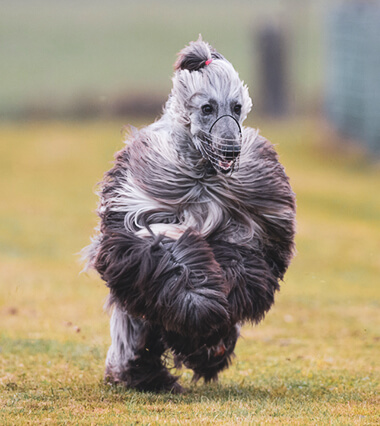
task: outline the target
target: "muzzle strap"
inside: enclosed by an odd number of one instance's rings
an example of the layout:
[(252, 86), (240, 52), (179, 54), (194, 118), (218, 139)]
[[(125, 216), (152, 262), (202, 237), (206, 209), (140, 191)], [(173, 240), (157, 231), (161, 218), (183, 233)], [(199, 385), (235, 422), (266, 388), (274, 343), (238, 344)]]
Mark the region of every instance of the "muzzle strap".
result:
[(233, 119), (237, 125), (239, 130), (240, 135), (242, 134), (241, 127), (238, 121), (236, 118), (229, 114), (225, 114), (217, 118), (211, 126), (209, 130), (210, 135), (211, 133), (213, 128), (217, 122), (221, 119), (225, 117), (229, 117)]

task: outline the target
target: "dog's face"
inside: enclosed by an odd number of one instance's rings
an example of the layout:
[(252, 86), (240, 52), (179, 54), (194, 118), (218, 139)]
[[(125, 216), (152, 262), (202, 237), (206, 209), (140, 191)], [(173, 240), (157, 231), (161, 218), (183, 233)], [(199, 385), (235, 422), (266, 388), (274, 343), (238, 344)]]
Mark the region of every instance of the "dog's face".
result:
[(202, 93), (197, 93), (190, 99), (189, 106), (190, 130), (193, 137), (198, 148), (207, 158), (211, 163), (213, 167), (223, 173), (227, 173), (231, 171), (240, 154), (242, 139), (241, 127), (242, 123), (242, 105), (243, 101), (242, 96), (237, 95), (224, 98), (220, 96), (213, 96), (208, 93), (204, 92)]
[(202, 40), (192, 43), (179, 53), (179, 58), (175, 66), (176, 70), (173, 80), (173, 87), (172, 98), (175, 102), (177, 114), (190, 131), (194, 143), (205, 159), (209, 161), (215, 170), (225, 173), (232, 171), (239, 157), (242, 146), (242, 124), (250, 110), (252, 105), (247, 88), (240, 79), (238, 74), (230, 63)]

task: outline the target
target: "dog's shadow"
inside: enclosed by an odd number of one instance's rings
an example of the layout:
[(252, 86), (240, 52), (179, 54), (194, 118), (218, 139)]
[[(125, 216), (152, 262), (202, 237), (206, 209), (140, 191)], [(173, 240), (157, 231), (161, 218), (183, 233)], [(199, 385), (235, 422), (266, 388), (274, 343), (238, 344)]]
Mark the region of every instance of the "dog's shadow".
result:
[(252, 383), (247, 383), (225, 384), (218, 382), (219, 383), (204, 384), (184, 383), (185, 393), (176, 394), (174, 393), (166, 393), (142, 392), (130, 389), (126, 390), (123, 386), (112, 386), (111, 393), (116, 393), (124, 395), (123, 399), (130, 401), (135, 399), (140, 400), (142, 397), (146, 404), (164, 404), (170, 402), (189, 404), (194, 404), (212, 402), (222, 404), (233, 401), (268, 401), (282, 399), (291, 399), (296, 397), (296, 392), (282, 384), (277, 384), (270, 386), (257, 386)]
[(264, 383), (256, 384), (253, 380), (245, 379), (237, 383), (232, 382), (226, 383), (222, 381), (214, 383), (204, 384), (200, 382), (194, 384), (186, 379), (180, 382), (186, 392), (179, 394), (167, 393), (140, 392), (132, 389), (127, 390), (123, 387), (113, 387), (112, 392), (120, 393), (119, 397), (126, 401), (134, 400), (141, 401), (141, 397), (147, 404), (158, 405), (164, 404), (171, 402), (182, 404), (195, 404), (212, 402), (223, 406), (223, 404), (236, 401), (246, 403), (255, 401), (264, 404), (285, 401), (290, 403), (304, 399), (306, 394), (309, 402), (319, 402), (323, 399), (329, 400), (332, 396), (334, 392), (330, 389), (322, 384), (308, 383), (297, 379), (288, 378), (286, 381), (273, 379), (273, 383)]

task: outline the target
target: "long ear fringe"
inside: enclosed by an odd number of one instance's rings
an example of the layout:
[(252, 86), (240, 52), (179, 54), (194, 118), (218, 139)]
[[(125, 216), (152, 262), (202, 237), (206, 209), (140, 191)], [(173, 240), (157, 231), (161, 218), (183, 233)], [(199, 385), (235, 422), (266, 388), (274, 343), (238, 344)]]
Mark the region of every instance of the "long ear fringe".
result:
[(181, 70), (198, 71), (206, 66), (206, 61), (213, 59), (223, 59), (223, 56), (216, 52), (208, 43), (204, 42), (200, 36), (198, 40), (194, 42), (192, 42), (178, 53), (178, 57), (174, 65), (174, 70)]

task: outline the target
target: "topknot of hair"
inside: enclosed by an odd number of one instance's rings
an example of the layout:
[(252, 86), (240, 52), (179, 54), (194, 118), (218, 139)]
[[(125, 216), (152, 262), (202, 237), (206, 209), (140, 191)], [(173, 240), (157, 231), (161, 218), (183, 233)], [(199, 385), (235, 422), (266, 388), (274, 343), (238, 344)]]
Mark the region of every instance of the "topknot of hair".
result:
[(187, 70), (191, 72), (200, 70), (206, 66), (206, 61), (213, 59), (223, 59), (223, 56), (221, 55), (213, 48), (207, 43), (202, 40), (201, 35), (198, 40), (194, 42), (192, 42), (178, 53), (178, 57), (174, 65), (174, 70)]

